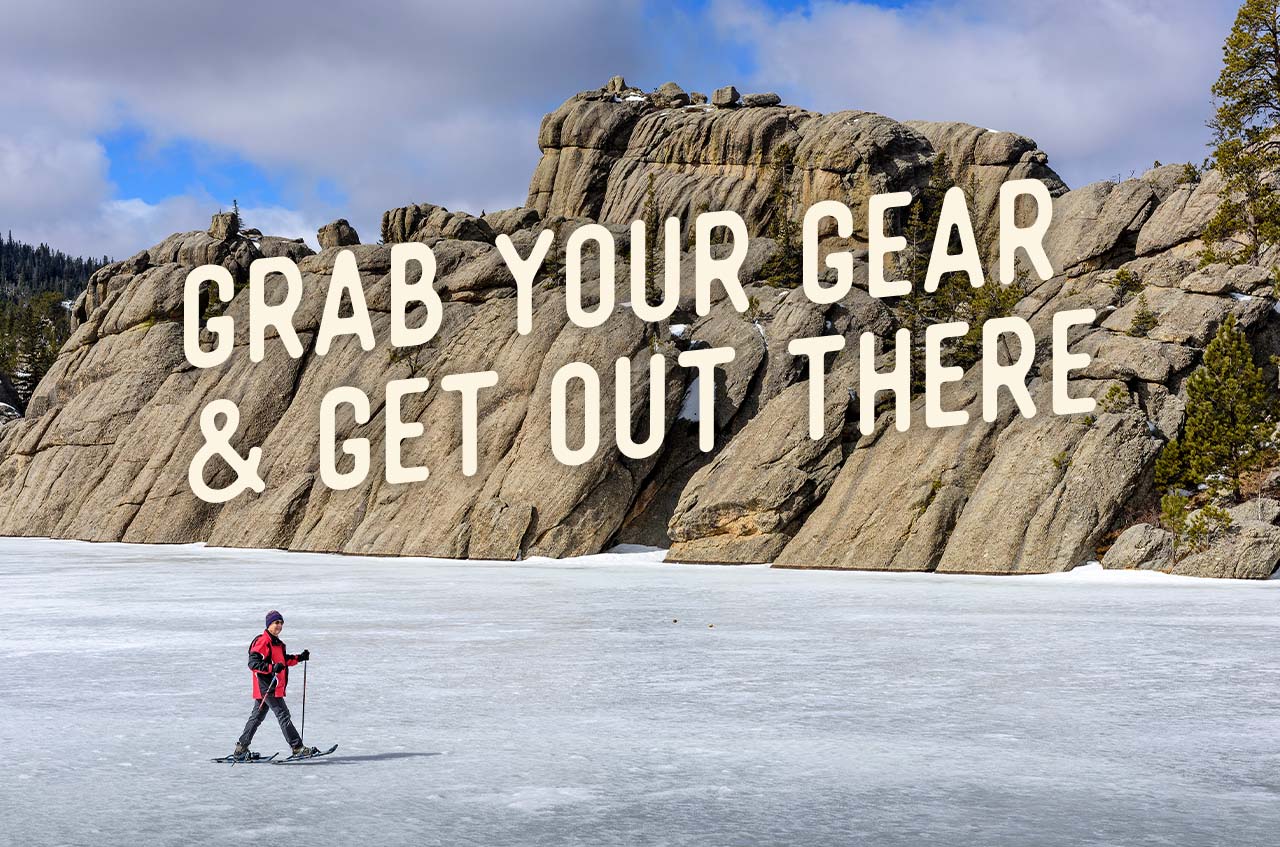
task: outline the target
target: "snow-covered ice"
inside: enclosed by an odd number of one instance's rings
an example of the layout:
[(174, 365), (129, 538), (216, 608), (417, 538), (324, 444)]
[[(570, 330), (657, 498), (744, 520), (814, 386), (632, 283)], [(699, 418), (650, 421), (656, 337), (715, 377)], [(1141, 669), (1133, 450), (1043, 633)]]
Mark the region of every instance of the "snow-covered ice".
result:
[[(1085, 569), (1044, 577), (952, 577), (662, 565), (660, 552), (622, 552), (577, 560), (498, 563), (349, 557), (242, 550), (0, 539), (0, 842), (16, 844), (595, 845), (1239, 845), (1272, 843), (1280, 823), (1280, 654), (1276, 615), (1280, 583), (1210, 581)], [(270, 607), (282, 610), (289, 650), (311, 649), (305, 731), (309, 744), (341, 744), (333, 757), (296, 766), (221, 766), (205, 760), (229, 751), (250, 707), (244, 653)], [(268, 716), (254, 746), (267, 754), (283, 748), (277, 724)], [(292, 673), (288, 697), (296, 722), (302, 717), (302, 673)]]

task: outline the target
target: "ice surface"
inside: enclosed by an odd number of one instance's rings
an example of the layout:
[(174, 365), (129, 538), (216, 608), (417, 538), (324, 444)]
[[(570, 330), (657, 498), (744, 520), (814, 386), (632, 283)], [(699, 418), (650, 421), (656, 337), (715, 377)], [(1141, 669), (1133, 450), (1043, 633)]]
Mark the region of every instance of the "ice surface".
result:
[[(587, 559), (502, 564), (0, 539), (0, 844), (590, 845), (1244, 845), (1273, 843), (1280, 818), (1280, 675), (1276, 674), (1278, 582), (1225, 582), (1085, 568), (1066, 575), (1006, 578), (818, 572), (660, 565), (661, 553), (630, 549)], [(306, 741), (340, 749), (327, 759), (285, 767), (215, 765), (204, 760), (229, 751), (250, 707), (244, 653), (270, 607), (284, 612), (289, 650), (309, 648)], [(267, 754), (283, 748), (277, 725), (268, 717), (254, 746)], [(292, 673), (287, 699), (301, 719), (302, 673)]]

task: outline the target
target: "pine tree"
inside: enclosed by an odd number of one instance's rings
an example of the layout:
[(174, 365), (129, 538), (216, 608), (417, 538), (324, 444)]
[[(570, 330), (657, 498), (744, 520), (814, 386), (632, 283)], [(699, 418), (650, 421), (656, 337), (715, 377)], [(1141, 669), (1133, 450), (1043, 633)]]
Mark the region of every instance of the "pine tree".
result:
[(74, 299), (84, 288), (86, 282), (93, 272), (109, 261), (104, 257), (102, 261), (69, 256), (44, 244), (33, 246), (14, 240), (11, 231), (6, 239), (0, 239), (0, 295), (19, 300), (39, 291), (58, 291), (67, 299)]
[(1232, 29), (1223, 47), (1224, 66), (1212, 90), (1217, 105), (1214, 116), (1208, 125), (1213, 132), (1213, 152), (1209, 163), (1225, 180), (1224, 198), (1205, 232), (1206, 247), (1201, 256), (1203, 262), (1227, 261), (1234, 264), (1252, 260), (1264, 245), (1280, 243), (1280, 187), (1273, 176), (1280, 170), (1280, 140), (1274, 132), (1280, 120), (1280, 0), (1246, 0), (1239, 10)]
[(656, 281), (655, 259), (662, 234), (662, 223), (659, 218), (655, 184), (655, 176), (651, 171), (648, 175), (644, 213), (645, 243), (645, 286), (646, 300), (652, 304), (659, 300), (663, 292), (659, 290)]
[[(943, 363), (968, 368), (979, 360), (982, 350), (982, 324), (989, 320), (1010, 315), (1024, 293), (1021, 282), (999, 285), (987, 279), (982, 287), (974, 288), (967, 274), (957, 272), (943, 275), (935, 292), (926, 292), (924, 286), (945, 196), (956, 180), (946, 156), (939, 153), (932, 164), (930, 180), (918, 200), (912, 203), (907, 221), (901, 231), (908, 245), (897, 257), (899, 275), (913, 282), (910, 293), (896, 300), (892, 307), (902, 326), (912, 331), (913, 389), (924, 387), (925, 331), (930, 325), (963, 321), (970, 325), (969, 333), (951, 343), (943, 354)], [(948, 248), (953, 254), (961, 249), (958, 234), (953, 230)], [(976, 187), (971, 183), (966, 196), (976, 197)], [(981, 250), (984, 240), (982, 233), (975, 233)]]
[(62, 304), (62, 296), (57, 292), (45, 292), (18, 303), (0, 300), (0, 373), (10, 378), (21, 411), (25, 409), (38, 384), (55, 362), (59, 349), (70, 334), (70, 318)]
[(1266, 457), (1274, 427), (1271, 401), (1267, 394), (1262, 369), (1255, 364), (1247, 339), (1229, 314), (1204, 352), (1203, 362), (1187, 381), (1187, 416), (1182, 436), (1169, 442), (1156, 464), (1157, 485), (1193, 489), (1202, 482), (1238, 501), (1241, 497), (1241, 477), (1247, 471), (1259, 466)]
[(771, 215), (767, 231), (768, 235), (775, 243), (775, 251), (761, 268), (760, 277), (765, 283), (776, 287), (795, 288), (802, 284), (803, 259), (800, 231), (801, 227), (795, 216), (795, 200), (791, 187), (794, 171), (795, 149), (792, 145), (783, 143), (775, 149), (772, 156), (774, 183), (770, 198)]
[[(935, 292), (926, 292), (924, 288), (935, 233), (938, 227), (945, 194), (955, 183), (945, 154), (939, 153), (932, 164), (930, 180), (919, 199), (912, 203), (909, 216), (902, 234), (908, 241), (898, 260), (899, 274), (912, 282), (911, 292), (898, 301), (896, 307), (904, 326), (912, 331), (913, 338), (918, 336), (922, 345), (925, 329), (930, 325), (966, 319), (965, 309), (973, 299), (974, 291), (966, 275), (949, 274), (942, 277)], [(953, 234), (949, 249), (957, 250), (959, 245)]]

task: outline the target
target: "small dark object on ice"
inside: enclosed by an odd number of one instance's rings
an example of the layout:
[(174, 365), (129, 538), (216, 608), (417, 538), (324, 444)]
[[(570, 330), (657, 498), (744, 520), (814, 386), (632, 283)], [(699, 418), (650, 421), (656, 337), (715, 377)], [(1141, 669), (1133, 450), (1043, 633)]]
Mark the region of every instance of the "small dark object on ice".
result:
[(327, 750), (321, 751), (313, 747), (307, 748), (284, 759), (273, 762), (276, 764), (284, 764), (293, 762), (297, 762), (328, 755), (332, 753), (336, 750), (338, 745), (336, 744)]

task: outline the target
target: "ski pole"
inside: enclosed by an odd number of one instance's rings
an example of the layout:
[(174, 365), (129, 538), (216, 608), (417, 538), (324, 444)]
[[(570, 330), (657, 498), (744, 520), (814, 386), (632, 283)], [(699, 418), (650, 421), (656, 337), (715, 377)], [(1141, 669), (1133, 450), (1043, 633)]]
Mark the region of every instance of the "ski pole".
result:
[(278, 675), (274, 674), (273, 673), (271, 682), (263, 693), (258, 706), (259, 712), (267, 703), (267, 697), (271, 696), (277, 686), (279, 679)]
[(304, 683), (302, 708), (300, 740), (305, 738), (305, 710), (306, 702), (307, 680), (307, 666), (308, 662), (303, 662), (304, 668)]

